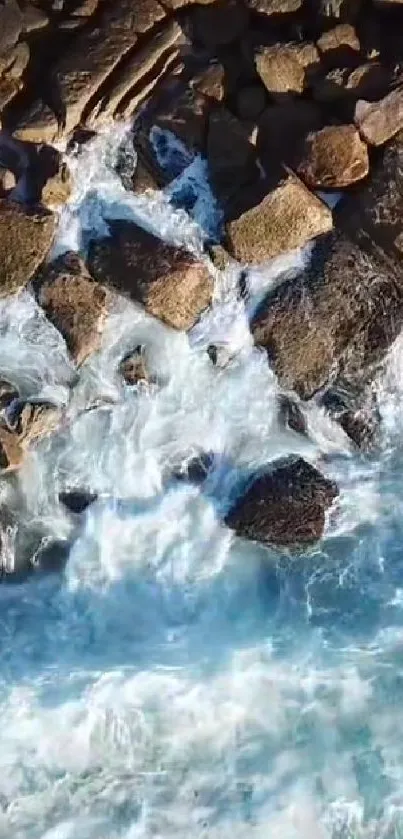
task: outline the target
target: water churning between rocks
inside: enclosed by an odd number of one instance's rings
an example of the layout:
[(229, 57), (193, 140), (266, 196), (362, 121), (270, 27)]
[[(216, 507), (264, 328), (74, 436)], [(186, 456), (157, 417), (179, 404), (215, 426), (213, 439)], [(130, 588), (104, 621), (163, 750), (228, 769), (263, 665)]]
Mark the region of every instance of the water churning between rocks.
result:
[[(315, 405), (307, 406), (308, 437), (280, 426), (275, 406), (278, 386), (264, 354), (254, 347), (248, 326), (251, 310), (270, 286), (303, 269), (311, 257), (309, 251), (294, 253), (251, 273), (252, 296), (246, 302), (237, 292), (240, 269), (230, 267), (216, 282), (214, 303), (189, 334), (172, 331), (128, 301), (117, 302), (109, 313), (100, 351), (85, 363), (77, 382), (62, 339), (46, 319), (28, 291), (0, 304), (0, 351), (3, 369), (23, 392), (65, 404), (72, 386), (64, 428), (32, 449), (22, 468), (21, 481), (28, 524), (72, 545), (64, 572), (0, 587), (0, 836), (9, 839), (337, 839), (396, 839), (403, 836), (403, 689), (402, 340), (394, 344), (379, 387), (383, 440), (380, 452), (368, 458), (355, 453), (343, 431)], [(108, 218), (130, 218), (170, 242), (181, 244), (201, 256), (204, 236), (218, 222), (201, 160), (193, 162), (170, 191), (136, 196), (126, 191), (114, 165), (126, 129), (114, 128), (69, 157), (75, 190), (61, 214), (55, 252), (86, 249), (91, 238), (106, 235)], [(242, 475), (288, 453), (298, 453), (340, 484), (340, 496), (328, 519), (325, 540), (304, 556), (290, 557), (238, 539), (221, 522)], [(161, 386), (126, 388), (115, 371), (124, 353), (141, 344), (147, 345), (150, 366)], [(214, 453), (214, 466), (202, 488), (172, 479), (172, 473), (184, 459), (202, 452)], [(99, 496), (76, 524), (60, 504), (57, 495), (68, 486), (83, 486)], [(205, 348), (214, 341), (226, 343), (233, 359), (223, 370), (212, 365)], [(193, 189), (196, 199), (192, 218), (169, 199), (176, 190)]]

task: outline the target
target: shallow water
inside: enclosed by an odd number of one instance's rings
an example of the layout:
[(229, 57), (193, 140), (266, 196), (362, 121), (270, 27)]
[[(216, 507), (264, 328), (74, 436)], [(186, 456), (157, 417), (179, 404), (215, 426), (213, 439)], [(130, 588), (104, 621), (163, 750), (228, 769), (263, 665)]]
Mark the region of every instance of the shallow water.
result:
[[(0, 305), (0, 354), (3, 371), (19, 384), (23, 393), (52, 397), (69, 407), (62, 433), (33, 449), (22, 471), (22, 488), (30, 524), (74, 541), (65, 573), (0, 588), (0, 836), (15, 839), (369, 839), (403, 838), (403, 650), (402, 381), (403, 341), (396, 343), (381, 382), (384, 440), (382, 454), (369, 461), (352, 453), (346, 436), (315, 407), (308, 408), (310, 442), (278, 427), (275, 408), (277, 385), (264, 356), (253, 348), (247, 324), (249, 311), (273, 283), (303, 267), (311, 256), (306, 251), (251, 272), (252, 295), (247, 305), (237, 297), (237, 267), (217, 278), (214, 306), (188, 336), (172, 332), (131, 305), (117, 303), (110, 314), (100, 353), (85, 365), (77, 384), (61, 338), (42, 316), (29, 293)], [(328, 523), (326, 538), (316, 550), (293, 560), (236, 539), (219, 521), (244, 474), (286, 452), (300, 452), (341, 484), (341, 498)], [(70, 161), (77, 187), (62, 215), (56, 251), (85, 247), (91, 236), (104, 234), (107, 217), (134, 218), (166, 238), (201, 252), (204, 230), (161, 193), (135, 198), (125, 191), (112, 166), (124, 129), (97, 141)], [(161, 387), (138, 390), (123, 389), (116, 372), (119, 359), (138, 343), (145, 343)], [(203, 490), (170, 480), (173, 465), (202, 449), (216, 453), (215, 469)], [(99, 492), (99, 500), (89, 509), (77, 531), (56, 500), (59, 490), (80, 485)], [(210, 233), (217, 221), (203, 178), (203, 164), (195, 161), (179, 186), (189, 177), (196, 191), (195, 216)], [(204, 349), (211, 340), (227, 341), (236, 358), (224, 371), (212, 366)]]

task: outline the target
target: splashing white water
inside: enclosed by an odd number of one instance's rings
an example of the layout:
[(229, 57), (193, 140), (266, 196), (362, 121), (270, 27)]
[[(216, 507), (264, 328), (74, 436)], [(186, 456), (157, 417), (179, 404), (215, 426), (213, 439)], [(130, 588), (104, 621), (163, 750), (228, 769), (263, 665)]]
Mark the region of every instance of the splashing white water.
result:
[[(100, 352), (83, 367), (69, 399), (68, 385), (75, 377), (62, 341), (28, 294), (2, 304), (0, 312), (1, 369), (27, 393), (51, 396), (68, 405), (65, 429), (30, 452), (21, 477), (26, 514), (34, 525), (74, 541), (65, 575), (0, 589), (2, 627), (0, 697), (0, 836), (17, 839), (260, 839), (395, 839), (403, 834), (403, 738), (399, 737), (402, 695), (401, 515), (397, 464), (388, 455), (372, 464), (353, 457), (345, 437), (314, 405), (308, 409), (309, 441), (278, 427), (276, 406), (277, 384), (264, 355), (253, 348), (248, 329), (248, 311), (238, 293), (239, 267), (216, 277), (215, 302), (189, 336), (173, 332), (125, 301), (111, 311)], [(293, 561), (234, 538), (219, 520), (241, 473), (288, 452), (300, 452), (313, 461), (327, 456), (326, 470), (338, 478), (342, 491), (338, 517), (321, 549)], [(56, 251), (85, 247), (89, 237), (105, 235), (107, 218), (130, 218), (200, 254), (205, 233), (185, 212), (172, 209), (168, 193), (136, 197), (126, 191), (111, 167), (126, 128), (99, 138), (70, 160), (76, 189), (61, 217)], [(116, 374), (119, 359), (138, 343), (146, 344), (149, 364), (160, 385), (143, 390), (124, 387)], [(172, 481), (172, 471), (183, 458), (202, 450), (215, 452), (217, 465), (204, 490)], [(401, 379), (395, 380), (402, 353), (397, 343), (381, 386), (395, 453), (399, 431)], [(251, 306), (274, 283), (302, 268), (310, 254), (299, 253), (250, 274)], [(78, 527), (59, 506), (58, 492), (71, 485), (95, 490), (100, 495)], [(234, 359), (226, 369), (213, 368), (204, 348), (212, 341), (226, 341)], [(192, 166), (193, 189), (205, 170)]]

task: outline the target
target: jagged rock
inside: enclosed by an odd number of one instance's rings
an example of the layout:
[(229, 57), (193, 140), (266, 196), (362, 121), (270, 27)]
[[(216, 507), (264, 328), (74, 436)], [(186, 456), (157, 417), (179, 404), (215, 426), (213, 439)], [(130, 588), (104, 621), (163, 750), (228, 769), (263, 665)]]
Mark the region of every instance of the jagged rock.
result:
[(0, 425), (0, 475), (6, 474), (17, 470), (22, 464), (24, 454), (17, 436), (13, 433)]
[(7, 77), (5, 77), (0, 79), (0, 114), (3, 109), (17, 94), (20, 91), (21, 87), (19, 80)]
[(283, 388), (297, 392), (302, 399), (309, 399), (340, 376), (354, 388), (363, 388), (372, 378), (403, 325), (403, 277), (386, 260), (382, 260), (376, 247), (368, 241), (368, 253), (361, 250), (352, 240), (338, 232), (324, 238), (317, 246), (313, 254), (310, 270), (297, 279), (286, 281), (269, 294), (253, 319), (251, 327), (256, 344), (265, 348), (270, 362)]
[(29, 3), (24, 6), (23, 11), (22, 30), (27, 33), (36, 30), (41, 29), (47, 26), (49, 22), (49, 17), (42, 9), (35, 5)]
[(29, 45), (25, 42), (19, 42), (0, 58), (0, 65), (1, 71), (5, 78), (3, 81), (7, 80), (16, 80), (20, 79), (28, 64), (30, 56), (30, 50)]
[(132, 191), (137, 194), (142, 194), (148, 190), (157, 190), (160, 188), (160, 184), (149, 169), (145, 166), (141, 160), (138, 160), (135, 171), (133, 175), (132, 186)]
[(328, 389), (324, 394), (321, 403), (326, 409), (334, 420), (338, 422), (355, 446), (362, 451), (371, 452), (378, 446), (380, 437), (380, 415), (375, 391), (371, 387), (355, 390), (340, 377), (337, 385)]
[(59, 493), (59, 501), (71, 512), (78, 515), (82, 514), (88, 507), (96, 501), (98, 497), (97, 493), (82, 489), (79, 490), (75, 489), (71, 489)]
[(303, 246), (314, 237), (327, 232), (332, 229), (332, 214), (328, 207), (309, 191), (298, 178), (290, 174), (277, 188), (267, 194), (261, 203), (227, 224), (227, 242), (229, 253), (241, 263), (259, 263), (273, 258), (282, 254)]
[(44, 206), (51, 208), (59, 207), (68, 201), (71, 194), (72, 186), (70, 173), (66, 163), (59, 161), (59, 165), (57, 171), (48, 177), (42, 189), (41, 200)]
[(229, 265), (231, 260), (229, 255), (226, 249), (222, 245), (218, 244), (208, 244), (206, 251), (212, 263), (217, 270), (225, 270)]
[(316, 44), (322, 59), (322, 63), (329, 69), (348, 66), (352, 62), (354, 67), (359, 61), (360, 49), (360, 43), (354, 27), (349, 24), (339, 24), (339, 25), (323, 33)]
[(99, 348), (108, 305), (108, 291), (90, 277), (83, 261), (75, 253), (66, 253), (44, 269), (37, 284), (37, 299), (49, 319), (62, 335), (66, 343), (71, 356), (76, 364), (80, 364)]
[[(87, 123), (93, 127), (101, 121), (108, 121), (116, 114), (120, 114), (125, 108), (127, 96), (129, 108), (133, 109), (150, 93), (178, 53), (178, 49), (173, 49), (175, 43), (181, 35), (181, 29), (177, 21), (172, 21), (156, 33), (144, 46), (130, 54), (115, 72), (113, 79), (107, 91), (96, 105), (92, 114), (88, 116)], [(168, 59), (164, 68), (160, 66), (164, 56)]]
[(257, 149), (259, 157), (268, 175), (272, 173), (277, 177), (282, 163), (291, 166), (295, 166), (299, 159), (304, 146), (304, 140), (309, 133), (322, 127), (323, 121), (320, 109), (313, 102), (297, 100), (283, 104), (275, 104), (268, 107), (260, 117), (257, 141)]
[(21, 10), (16, 0), (5, 0), (0, 7), (0, 56), (4, 54), (16, 44), (22, 31), (23, 19)]
[(275, 98), (283, 98), (285, 94), (302, 94), (310, 85), (315, 73), (320, 65), (319, 53), (313, 43), (305, 42), (301, 43), (277, 44), (262, 49), (256, 56), (255, 61), (257, 71), (270, 95)]
[(14, 433), (19, 443), (23, 448), (53, 433), (59, 425), (62, 415), (62, 409), (54, 404), (49, 402), (41, 401), (36, 402), (32, 401), (26, 401), (22, 406), (16, 418), (15, 430)]
[(303, 0), (247, 0), (247, 4), (251, 10), (268, 16), (285, 14), (286, 15), (291, 14), (299, 10), (302, 6)]
[(110, 221), (111, 236), (91, 243), (89, 251), (89, 264), (91, 272), (99, 281), (105, 283), (121, 293), (129, 295), (133, 300), (142, 304), (148, 313), (163, 321), (173, 328), (186, 330), (192, 327), (203, 310), (210, 304), (213, 291), (213, 279), (205, 265), (182, 248), (177, 248), (162, 241), (133, 223), (124, 221)]
[(210, 64), (208, 67), (195, 77), (192, 83), (193, 89), (200, 94), (221, 103), (225, 95), (225, 72), (223, 66), (219, 63), (214, 64)]
[(37, 208), (31, 211), (17, 203), (4, 199), (0, 199), (0, 298), (17, 292), (27, 284), (39, 266), (44, 260), (50, 248), (53, 238), (55, 227), (55, 218), (51, 213), (43, 211)]
[[(173, 98), (158, 110), (154, 120), (155, 125), (163, 131), (168, 131), (181, 141), (188, 150), (194, 153), (205, 153), (208, 120), (211, 104), (208, 98), (196, 90), (187, 89), (183, 94)], [(176, 172), (172, 174), (174, 178), (180, 172)]]
[(188, 481), (197, 485), (203, 484), (214, 465), (215, 458), (213, 452), (204, 452), (200, 454), (183, 461), (178, 468), (174, 470), (173, 475), (177, 480)]
[(307, 423), (304, 415), (301, 409), (295, 400), (284, 394), (280, 394), (278, 398), (278, 409), (279, 407), (278, 417), (281, 424), (299, 434), (304, 435), (307, 433)]
[(71, 548), (71, 543), (67, 540), (52, 539), (51, 541), (44, 539), (42, 544), (35, 553), (33, 569), (37, 572), (48, 573), (57, 573), (63, 570), (68, 560)]
[(165, 13), (157, 0), (137, 0), (134, 6), (132, 0), (117, 0), (106, 5), (101, 16), (80, 31), (68, 49), (61, 57), (55, 68), (55, 74), (57, 78), (57, 93), (60, 104), (58, 115), (40, 100), (36, 100), (25, 112), (15, 128), (15, 135), (22, 139), (37, 142), (52, 142), (57, 138), (62, 127), (67, 135), (83, 120), (85, 109), (98, 90), (122, 59), (135, 44), (139, 34), (143, 34), (155, 23), (162, 19)]
[(209, 49), (230, 44), (242, 37), (247, 26), (248, 18), (247, 8), (241, 0), (216, 0), (215, 4), (202, 5), (196, 4), (192, 17), (192, 26), (195, 39)]
[(361, 98), (374, 101), (387, 93), (390, 82), (390, 75), (388, 69), (379, 62), (371, 61), (354, 68), (338, 68), (329, 72), (325, 77), (316, 81), (313, 88), (313, 95), (318, 102), (329, 103), (335, 103), (345, 100), (347, 106), (351, 106)]
[(327, 188), (342, 189), (366, 177), (369, 170), (369, 163), (367, 146), (361, 139), (359, 134), (353, 125), (342, 125), (338, 126), (328, 126), (317, 132), (311, 134), (307, 137), (303, 156), (298, 168), (298, 173), (310, 188)]
[(122, 360), (119, 366), (119, 371), (125, 382), (131, 386), (136, 385), (140, 382), (149, 383), (151, 379), (146, 363), (144, 348), (141, 344), (134, 351), (126, 355)]
[(213, 109), (210, 115), (207, 140), (207, 154), (209, 178), (216, 196), (220, 201), (224, 203), (240, 190), (247, 183), (256, 180), (258, 176), (256, 149), (249, 140), (248, 134), (241, 123), (224, 107)]
[(238, 115), (241, 120), (257, 120), (266, 107), (267, 101), (264, 87), (257, 84), (247, 86), (240, 88), (236, 97), (236, 110)]
[(322, 537), (325, 524), (325, 514), (338, 494), (337, 486), (324, 476), (314, 467), (299, 457), (291, 457), (274, 462), (268, 471), (255, 478), (227, 515), (225, 523), (241, 537), (275, 547), (294, 549), (306, 547), (315, 543)]
[(380, 101), (372, 103), (360, 100), (357, 103), (355, 111), (354, 120), (363, 138), (371, 145), (378, 146), (384, 144), (403, 128), (403, 89), (395, 89)]

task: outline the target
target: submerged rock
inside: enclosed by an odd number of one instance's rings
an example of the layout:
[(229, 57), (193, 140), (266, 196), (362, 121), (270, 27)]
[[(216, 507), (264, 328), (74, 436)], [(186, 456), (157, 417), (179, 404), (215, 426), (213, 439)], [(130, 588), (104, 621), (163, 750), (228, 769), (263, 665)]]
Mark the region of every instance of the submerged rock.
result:
[(241, 537), (275, 547), (295, 549), (310, 546), (322, 537), (325, 523), (325, 514), (338, 494), (337, 486), (324, 476), (314, 467), (299, 457), (289, 457), (273, 463), (269, 471), (255, 478), (227, 515), (225, 523)]
[(51, 246), (55, 229), (55, 217), (49, 212), (36, 208), (31, 211), (20, 204), (6, 199), (0, 199), (0, 298), (20, 291), (29, 281), (45, 258)]
[(307, 424), (306, 419), (301, 409), (295, 400), (285, 394), (281, 394), (278, 399), (278, 418), (281, 424), (286, 427), (299, 434), (304, 435), (307, 433)]
[(140, 382), (149, 383), (152, 379), (147, 368), (145, 356), (145, 348), (141, 345), (139, 345), (130, 353), (125, 356), (120, 363), (119, 367), (119, 371), (125, 382), (130, 386), (136, 385)]
[(89, 251), (89, 264), (91, 272), (99, 281), (105, 283), (119, 292), (129, 295), (131, 299), (143, 305), (147, 312), (175, 329), (186, 330), (191, 328), (203, 310), (210, 304), (213, 291), (213, 279), (206, 265), (184, 249), (169, 245), (133, 223), (124, 221), (110, 221), (111, 236), (92, 242)]
[(4, 427), (0, 426), (0, 475), (2, 475), (15, 471), (20, 468), (23, 461), (24, 453), (19, 441), (18, 436)]
[(214, 466), (215, 458), (214, 453), (210, 452), (204, 452), (200, 454), (183, 461), (178, 468), (174, 470), (173, 475), (177, 480), (186, 481), (198, 485), (203, 484)]
[(71, 512), (75, 514), (81, 514), (92, 504), (97, 500), (97, 494), (87, 490), (77, 490), (71, 489), (59, 493), (59, 501)]
[(63, 336), (73, 360), (79, 365), (99, 348), (104, 323), (106, 318), (109, 295), (104, 287), (92, 279), (83, 261), (74, 253), (66, 253), (44, 269), (36, 285), (38, 301), (49, 319)]
[(15, 434), (19, 442), (23, 447), (27, 446), (52, 433), (56, 430), (60, 423), (62, 415), (62, 409), (58, 406), (52, 403), (43, 401), (27, 401), (22, 406), (16, 418), (15, 427)]

